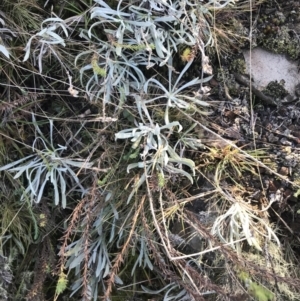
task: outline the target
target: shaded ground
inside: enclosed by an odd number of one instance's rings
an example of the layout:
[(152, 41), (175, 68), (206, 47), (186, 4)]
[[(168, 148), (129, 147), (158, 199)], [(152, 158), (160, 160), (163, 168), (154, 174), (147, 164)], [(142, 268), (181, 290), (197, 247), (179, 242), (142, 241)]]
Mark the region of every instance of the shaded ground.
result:
[[(7, 290), (11, 291), (16, 300), (39, 301), (48, 296), (51, 300), (58, 286), (61, 300), (78, 300), (69, 296), (72, 290), (67, 284), (66, 279), (78, 289), (85, 300), (90, 300), (91, 290), (95, 297), (112, 294), (112, 300), (143, 300), (152, 298), (150, 288), (157, 291), (152, 300), (161, 300), (171, 286), (174, 294), (170, 300), (181, 300), (177, 295), (196, 300), (255, 300), (262, 301), (297, 300), (299, 285), (299, 258), (300, 209), (297, 185), (300, 185), (300, 112), (299, 91), (289, 98), (282, 83), (272, 83), (263, 90), (258, 89), (246, 75), (242, 50), (258, 46), (287, 55), (294, 60), (299, 60), (300, 9), (298, 1), (270, 1), (256, 2), (250, 15), (248, 1), (218, 11), (211, 8), (211, 15), (205, 15), (215, 43), (213, 47), (205, 47), (215, 76), (198, 91), (185, 91), (190, 97), (197, 96), (210, 104), (208, 115), (199, 113), (193, 105), (183, 110), (174, 106), (170, 108), (170, 118), (182, 123), (185, 133), (179, 132), (177, 124), (161, 130), (170, 146), (177, 150), (180, 157), (164, 169), (152, 168), (145, 176), (146, 168), (132, 168), (132, 164), (150, 162), (156, 155), (155, 147), (149, 149), (144, 135), (135, 146), (130, 139), (116, 141), (116, 133), (143, 121), (153, 118), (153, 124), (165, 125), (165, 99), (162, 92), (155, 88), (125, 97), (115, 84), (113, 92), (104, 94), (112, 98), (109, 104), (91, 97), (102, 87), (105, 74), (103, 52), (95, 53), (92, 41), (79, 36), (79, 31), (87, 26), (83, 18), (74, 28), (77, 32), (66, 47), (54, 48), (56, 55), (47, 53), (42, 74), (37, 61), (35, 67), (28, 62), (20, 67), (16, 58), (12, 65), (3, 60), (1, 94), (9, 100), (0, 103), (2, 116), (1, 141), (3, 149), (3, 165), (32, 154), (31, 144), (37, 140), (38, 151), (45, 147), (31, 113), (35, 114), (40, 129), (48, 141), (67, 146), (67, 150), (56, 152), (61, 160), (93, 161), (93, 168), (81, 169), (73, 177), (67, 177), (68, 195), (66, 208), (54, 206), (52, 201), (57, 199), (49, 182), (44, 188), (45, 195), (39, 204), (20, 203), (19, 198), (27, 183), (7, 175), (3, 176), (1, 202), (3, 215), (9, 217), (2, 224), (8, 235), (2, 265), (11, 264), (11, 272), (0, 274)], [(148, 78), (156, 78), (168, 88), (168, 71), (174, 71), (174, 79), (195, 56), (195, 61), (183, 78), (182, 84), (206, 73), (199, 51), (183, 46), (174, 57), (174, 66), (141, 68)], [(119, 44), (111, 36), (95, 30), (101, 43), (111, 51), (106, 64), (118, 59), (113, 52)], [(65, 18), (81, 13), (90, 5), (81, 0), (77, 12), (72, 3), (63, 4), (69, 11), (54, 7), (55, 13), (63, 13)], [(131, 58), (140, 50), (139, 45), (123, 44), (123, 52)], [(138, 111), (136, 105), (140, 96), (147, 100), (158, 95), (158, 99)], [(73, 65), (79, 46), (82, 55), (71, 79), (68, 67)], [(77, 174), (86, 188), (85, 197), (75, 184)], [(23, 41), (14, 48), (18, 58), (24, 56)], [(35, 56), (40, 50), (37, 36), (33, 44)], [(193, 141), (197, 147), (186, 147), (182, 141)], [(39, 23), (23, 32), (39, 31)], [(193, 161), (196, 165), (193, 185), (189, 180), (193, 171)], [(49, 120), (54, 120), (54, 130), (49, 130)], [(205, 253), (190, 257), (185, 255), (201, 251)], [(55, 156), (46, 162), (47, 168), (54, 162)], [(118, 3), (110, 0), (110, 4), (115, 9)], [(49, 154), (41, 152), (39, 156), (47, 158)], [(274, 227), (278, 231), (279, 241), (273, 231)], [(115, 27), (110, 24), (106, 27), (113, 31)], [(158, 6), (157, 15), (163, 14)], [(143, 161), (139, 158), (147, 151)]]
[[(223, 54), (221, 61), (222, 68), (218, 67), (218, 61), (213, 65), (218, 74), (210, 83), (211, 91), (210, 100), (215, 103), (213, 115), (209, 116), (208, 126), (221, 136), (237, 146), (257, 157), (266, 165), (276, 171), (277, 175), (262, 167), (247, 165), (246, 158), (234, 153), (234, 149), (228, 144), (212, 134), (204, 131), (200, 135), (203, 142), (208, 148), (199, 154), (198, 166), (203, 172), (203, 176), (197, 183), (197, 187), (191, 190), (192, 195), (206, 192), (214, 186), (208, 183), (213, 182), (214, 174), (210, 172), (209, 165), (211, 161), (206, 165), (205, 159), (213, 155), (216, 165), (223, 160), (231, 161), (231, 174), (222, 175), (220, 180), (232, 188), (238, 185), (240, 190), (238, 195), (260, 209), (267, 208), (273, 222), (285, 230), (284, 235), (299, 256), (300, 208), (297, 189), (293, 184), (298, 184), (300, 180), (300, 104), (298, 87), (295, 87), (293, 97), (288, 96), (283, 83), (271, 82), (265, 90), (258, 90), (254, 84), (250, 85), (249, 76), (245, 72), (243, 55), (238, 51), (235, 55)], [(296, 1), (290, 1), (288, 5), (283, 1), (267, 1), (253, 12), (253, 38), (252, 47), (260, 46), (272, 52), (284, 54), (290, 59), (297, 61), (300, 57), (300, 4)], [(201, 217), (209, 206), (206, 197), (191, 202), (189, 208)], [(233, 21), (243, 27), (245, 32), (249, 33), (249, 14), (238, 14)], [(199, 240), (192, 249), (197, 250)], [(192, 240), (190, 246), (194, 244), (196, 240)], [(213, 153), (209, 147), (214, 148)]]

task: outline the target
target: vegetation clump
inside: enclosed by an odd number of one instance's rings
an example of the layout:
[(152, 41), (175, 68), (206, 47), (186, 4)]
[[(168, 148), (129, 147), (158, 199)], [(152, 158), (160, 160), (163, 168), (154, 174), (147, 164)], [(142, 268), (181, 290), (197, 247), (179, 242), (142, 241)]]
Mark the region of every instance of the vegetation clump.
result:
[[(108, 300), (146, 298), (169, 300), (237, 300), (248, 297), (261, 301), (273, 301), (279, 296), (284, 300), (298, 300), (300, 283), (296, 255), (298, 245), (285, 239), (290, 229), (280, 214), (289, 206), (283, 187), (296, 193), (300, 185), (264, 163), (270, 145), (262, 149), (263, 143), (261, 120), (231, 73), (244, 73), (244, 62), (237, 58), (228, 69), (222, 65), (229, 52), (236, 52), (252, 41), (247, 38), (246, 17), (264, 1), (239, 3), (233, 0), (189, 1), (185, 0), (109, 1), (98, 0), (66, 1), (60, 6), (50, 1), (28, 0), (9, 1), (3, 0), (0, 5), (0, 111), (1, 115), (0, 138), (0, 229), (0, 295), (5, 300)], [(224, 83), (224, 100), (219, 83)], [(212, 71), (219, 68), (218, 77)], [(281, 89), (278, 98), (285, 96)]]
[(272, 80), (262, 92), (266, 95), (269, 96), (274, 97), (277, 101), (278, 102), (288, 95), (288, 91), (284, 88), (284, 82), (273, 81)]
[(281, 54), (285, 54), (290, 58), (294, 60), (295, 60), (299, 57), (300, 51), (300, 42), (298, 38), (297, 37), (293, 38), (291, 38), (291, 30), (287, 27), (283, 26), (273, 35), (264, 35), (258, 39), (262, 42), (260, 43), (262, 47), (275, 53)]

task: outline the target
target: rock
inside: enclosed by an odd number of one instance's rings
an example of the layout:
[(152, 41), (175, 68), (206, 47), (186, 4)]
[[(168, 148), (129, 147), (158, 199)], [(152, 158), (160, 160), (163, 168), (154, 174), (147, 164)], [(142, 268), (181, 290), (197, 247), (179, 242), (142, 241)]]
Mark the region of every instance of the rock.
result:
[(246, 69), (247, 73), (251, 75), (254, 82), (257, 87), (262, 90), (264, 88), (272, 81), (285, 82), (284, 87), (289, 93), (289, 94), (294, 95), (296, 86), (300, 84), (300, 77), (298, 71), (298, 63), (295, 61), (291, 61), (287, 59), (284, 55), (276, 54), (270, 52), (258, 47), (250, 51), (248, 50), (243, 53), (245, 58), (246, 64)]

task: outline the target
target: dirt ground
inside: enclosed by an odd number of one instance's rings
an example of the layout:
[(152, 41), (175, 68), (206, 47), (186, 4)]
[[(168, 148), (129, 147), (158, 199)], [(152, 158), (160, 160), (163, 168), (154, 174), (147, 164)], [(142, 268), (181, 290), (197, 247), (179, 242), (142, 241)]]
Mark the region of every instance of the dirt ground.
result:
[[(208, 83), (211, 89), (209, 98), (214, 105), (214, 113), (209, 117), (208, 125), (219, 135), (228, 140), (229, 144), (208, 132), (201, 132), (200, 137), (207, 147), (199, 157), (198, 164), (199, 169), (203, 170), (203, 176), (191, 190), (192, 194), (202, 193), (210, 189), (213, 176), (206, 161), (210, 147), (219, 150), (214, 152), (215, 163), (220, 162), (232, 149), (230, 142), (255, 156), (276, 173), (272, 173), (267, 169), (260, 166), (248, 167), (245, 157), (234, 154), (235, 158), (231, 168), (232, 172), (221, 177), (221, 181), (231, 187), (236, 186), (236, 180), (241, 188), (238, 194), (254, 206), (260, 209), (268, 208), (268, 213), (273, 223), (282, 229), (284, 235), (291, 245), (299, 258), (300, 254), (299, 242), (300, 224), (300, 205), (298, 196), (299, 192), (295, 185), (300, 184), (300, 86), (297, 85), (287, 91), (284, 81), (270, 81), (265, 88), (257, 86), (246, 70), (243, 52), (259, 47), (271, 53), (282, 54), (295, 65), (300, 60), (300, 1), (267, 1), (253, 12), (251, 23), (249, 17), (249, 13), (237, 13), (234, 19), (230, 21), (223, 16), (228, 31), (234, 25), (236, 31), (243, 32), (249, 36), (249, 24), (252, 23), (252, 43), (242, 41), (239, 50), (235, 49), (235, 44), (230, 45), (234, 51), (230, 53), (224, 53), (216, 59), (215, 52), (211, 57), (216, 76)], [(201, 215), (209, 207), (204, 199), (192, 201), (189, 208), (194, 212)], [(241, 170), (240, 174), (235, 169), (234, 165)]]

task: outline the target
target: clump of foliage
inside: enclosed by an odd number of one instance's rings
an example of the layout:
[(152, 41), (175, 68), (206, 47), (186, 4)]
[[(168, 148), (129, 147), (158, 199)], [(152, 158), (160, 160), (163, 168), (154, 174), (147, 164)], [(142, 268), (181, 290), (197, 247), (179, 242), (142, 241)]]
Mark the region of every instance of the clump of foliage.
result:
[[(296, 268), (290, 276), (283, 267), (295, 262), (280, 255), (281, 245), (279, 233), (272, 225), (267, 213), (269, 208), (245, 199), (246, 193), (237, 180), (249, 171), (259, 179), (259, 168), (268, 168), (262, 161), (258, 151), (247, 152), (232, 143), (228, 143), (206, 124), (213, 109), (207, 84), (212, 78), (212, 68), (207, 52), (215, 47), (218, 42), (212, 22), (219, 12), (238, 7), (235, 1), (202, 1), (174, 0), (122, 1), (84, 0), (79, 3), (67, 1), (60, 7), (50, 7), (49, 1), (28, 0), (30, 10), (21, 5), (26, 2), (21, 0), (14, 2), (4, 0), (0, 5), (1, 127), (0, 135), (2, 192), (0, 213), (3, 229), (0, 238), (0, 289), (3, 300), (42, 300), (49, 297), (55, 300), (96, 300), (100, 297), (104, 300), (131, 298), (142, 291), (145, 296), (155, 295), (166, 300), (234, 300), (245, 293), (260, 301), (271, 301), (275, 294), (297, 298), (297, 293), (291, 293), (299, 284)], [(180, 221), (201, 243), (196, 250), (186, 250), (187, 241), (171, 229), (175, 221)], [(208, 210), (202, 219), (187, 207), (192, 201), (210, 194)], [(211, 178), (211, 191), (190, 196), (188, 191), (200, 176)], [(205, 131), (228, 144), (225, 148), (207, 146), (202, 140), (201, 132)], [(201, 76), (194, 78), (192, 68), (196, 61), (200, 62)], [(18, 22), (22, 9), (26, 20), (24, 24)], [(216, 219), (212, 223), (212, 211)], [(228, 272), (229, 277), (221, 277)]]

